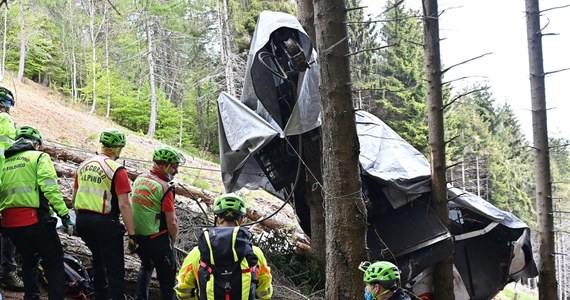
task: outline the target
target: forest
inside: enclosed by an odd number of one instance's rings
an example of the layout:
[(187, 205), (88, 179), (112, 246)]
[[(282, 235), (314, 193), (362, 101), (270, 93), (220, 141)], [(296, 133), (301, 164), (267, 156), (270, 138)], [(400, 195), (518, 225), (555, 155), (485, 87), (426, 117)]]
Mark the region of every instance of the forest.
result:
[[(0, 25), (2, 37), (0, 75), (2, 79), (8, 71), (17, 73), (18, 80), (32, 80), (68, 97), (70, 104), (77, 105), (89, 113), (103, 116), (129, 129), (178, 147), (197, 156), (207, 156), (218, 162), (219, 149), (217, 98), (224, 91), (239, 98), (243, 90), (247, 56), (258, 15), (265, 10), (284, 12), (296, 16), (300, 11), (297, 1), (267, 0), (104, 1), (98, 0), (13, 0), (0, 9), (4, 21)], [(479, 196), (500, 209), (514, 214), (530, 226), (532, 232), (536, 234), (537, 219), (533, 145), (525, 135), (511, 107), (497, 100), (491, 91), (492, 83), (484, 81), (464, 87), (444, 77), (443, 82), (446, 176), (447, 183)], [(347, 0), (347, 21), (350, 67), (350, 88), (354, 107), (372, 114), (382, 120), (420, 152), (429, 158), (428, 130), (428, 111), (422, 13), (407, 8), (405, 1), (386, 0), (385, 10), (367, 16), (363, 11), (359, 0)], [(570, 193), (570, 141), (552, 135), (549, 140), (556, 245), (557, 253), (568, 253), (568, 214)], [(567, 274), (570, 262), (562, 256), (556, 256), (558, 282), (567, 295), (570, 284)]]

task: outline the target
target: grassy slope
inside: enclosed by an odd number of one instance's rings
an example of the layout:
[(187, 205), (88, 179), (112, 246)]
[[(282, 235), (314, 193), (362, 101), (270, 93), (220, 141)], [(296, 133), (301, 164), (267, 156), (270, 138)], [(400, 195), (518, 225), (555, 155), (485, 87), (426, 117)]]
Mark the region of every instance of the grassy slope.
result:
[[(121, 127), (109, 120), (96, 115), (89, 115), (87, 112), (89, 108), (83, 105), (72, 105), (69, 100), (58, 94), (51, 92), (47, 88), (29, 81), (25, 84), (13, 82), (6, 77), (1, 84), (13, 91), (16, 96), (16, 104), (11, 113), (16, 126), (25, 124), (37, 127), (46, 141), (57, 143), (62, 147), (76, 147), (92, 153), (98, 150), (99, 145), (98, 140), (99, 134), (102, 129), (110, 127), (118, 128), (127, 134), (127, 145), (121, 155), (126, 158), (149, 161), (151, 158), (153, 149), (163, 143), (150, 139)], [(217, 192), (223, 191), (223, 186), (220, 179), (219, 165), (202, 159), (186, 155), (188, 161), (181, 170), (182, 176), (186, 183)], [(127, 165), (131, 162), (127, 159)]]

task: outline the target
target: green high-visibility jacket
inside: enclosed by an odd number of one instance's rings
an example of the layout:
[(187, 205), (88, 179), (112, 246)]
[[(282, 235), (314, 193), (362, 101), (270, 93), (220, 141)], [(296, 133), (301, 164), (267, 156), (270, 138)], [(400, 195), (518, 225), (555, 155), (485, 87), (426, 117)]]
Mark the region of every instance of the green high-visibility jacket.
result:
[(168, 183), (157, 176), (157, 175), (150, 173), (139, 175), (133, 184), (133, 192), (131, 198), (131, 204), (133, 215), (135, 230), (135, 234), (147, 236), (156, 234), (167, 228), (164, 214), (162, 211), (162, 202), (170, 187)]
[[(8, 113), (4, 112), (0, 112), (0, 170), (1, 170), (5, 160), (4, 151), (10, 147), (13, 143), (15, 136), (16, 130), (13, 122), (11, 117)], [(0, 182), (1, 185), (1, 179)]]
[(5, 112), (0, 112), (0, 148), (2, 152), (7, 149), (12, 145), (15, 138), (16, 132), (15, 126), (10, 115)]
[(118, 200), (112, 188), (112, 181), (116, 171), (123, 167), (117, 162), (104, 155), (97, 155), (92, 158), (85, 161), (80, 165), (77, 171), (76, 178), (78, 187), (76, 193), (74, 206), (76, 210), (86, 210), (104, 214), (112, 213), (119, 214)]
[(63, 200), (63, 197), (57, 184), (57, 175), (49, 155), (40, 151), (30, 150), (26, 150), (7, 157), (0, 176), (2, 183), (0, 187), (0, 211), (9, 208), (39, 208), (49, 210), (50, 205), (60, 217), (64, 217), (68, 215), (68, 210)]

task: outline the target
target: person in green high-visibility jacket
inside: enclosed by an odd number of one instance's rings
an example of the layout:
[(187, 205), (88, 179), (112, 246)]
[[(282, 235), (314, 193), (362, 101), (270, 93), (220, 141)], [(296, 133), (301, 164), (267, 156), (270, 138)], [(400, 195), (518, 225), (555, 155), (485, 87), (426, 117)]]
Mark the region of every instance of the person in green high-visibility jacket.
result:
[(141, 266), (139, 270), (135, 300), (144, 300), (149, 299), (149, 286), (152, 272), (156, 267), (156, 275), (160, 285), (161, 299), (166, 300), (175, 300), (175, 294), (174, 290), (176, 273), (176, 265), (174, 251), (178, 228), (174, 202), (174, 188), (168, 184), (178, 172), (179, 165), (185, 163), (185, 158), (176, 150), (167, 146), (162, 146), (155, 149), (153, 153), (153, 165), (149, 172), (138, 176), (133, 185), (133, 192), (131, 196), (135, 230), (135, 238), (139, 246), (137, 253), (141, 260)]
[[(0, 86), (0, 170), (1, 170), (5, 160), (4, 151), (12, 145), (16, 135), (16, 129), (13, 121), (10, 115), (10, 109), (15, 105), (15, 98), (11, 91), (5, 88)], [(0, 283), (8, 288), (19, 291), (23, 290), (24, 286), (22, 281), (17, 274), (17, 266), (15, 258), (15, 246), (10, 239), (2, 235), (0, 241), (1, 248), (0, 250), (0, 254), (2, 266), (2, 273)]]
[(30, 126), (22, 126), (16, 130), (16, 142), (5, 151), (6, 160), (0, 175), (2, 182), (0, 189), (0, 209), (2, 216), (2, 225), (4, 232), (15, 244), (23, 259), (23, 273), (25, 294), (24, 299), (40, 299), (40, 291), (38, 287), (38, 264), (40, 257), (48, 282), (48, 296), (50, 300), (64, 300), (64, 287), (65, 279), (63, 257), (63, 251), (58, 233), (55, 229), (57, 222), (51, 215), (52, 208), (61, 219), (65, 227), (72, 226), (67, 207), (57, 184), (57, 176), (49, 155), (38, 150), (42, 142), (41, 136), (38, 130)]
[[(131, 238), (134, 234), (134, 229), (131, 205), (129, 199), (131, 188), (126, 169), (116, 161), (126, 143), (125, 134), (115, 129), (107, 129), (102, 131), (100, 137), (101, 149), (100, 154), (84, 161), (78, 168), (75, 178), (72, 201), (77, 212), (77, 233), (92, 252), (95, 299), (106, 299), (121, 300), (125, 299), (123, 287), (124, 277), (124, 239), (125, 228)], [(123, 218), (124, 225), (120, 222), (119, 215)]]

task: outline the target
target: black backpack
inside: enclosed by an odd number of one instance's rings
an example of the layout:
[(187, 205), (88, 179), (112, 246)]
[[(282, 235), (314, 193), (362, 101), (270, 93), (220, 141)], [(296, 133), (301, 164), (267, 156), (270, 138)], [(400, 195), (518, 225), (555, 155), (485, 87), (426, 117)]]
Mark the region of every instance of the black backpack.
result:
[[(255, 289), (257, 285), (257, 279), (259, 272), (257, 268), (258, 258), (254, 253), (251, 243), (251, 234), (245, 227), (212, 227), (208, 228), (204, 228), (198, 239), (198, 248), (200, 252), (200, 267), (198, 271), (199, 283), (199, 300), (214, 300), (207, 298), (207, 285), (210, 280), (213, 280), (213, 285), (214, 299), (235, 300), (251, 300), (255, 299)], [(251, 281), (248, 280), (249, 286), (242, 286), (242, 276), (250, 276)], [(248, 289), (248, 298), (242, 298), (242, 293), (243, 289)]]
[[(89, 299), (89, 296), (93, 295), (94, 291), (91, 277), (88, 271), (81, 262), (81, 261), (71, 254), (64, 253), (64, 262), (65, 282), (64, 297), (72, 299)], [(42, 281), (46, 284), (48, 284), (46, 275), (40, 261), (39, 268)]]

